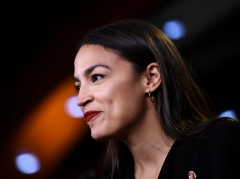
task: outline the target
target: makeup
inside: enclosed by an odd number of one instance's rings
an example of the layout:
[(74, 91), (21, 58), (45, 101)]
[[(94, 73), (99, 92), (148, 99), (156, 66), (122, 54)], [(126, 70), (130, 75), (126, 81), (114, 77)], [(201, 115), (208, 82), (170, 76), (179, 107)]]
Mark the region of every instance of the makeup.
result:
[(88, 111), (84, 113), (84, 115), (86, 122), (88, 122), (93, 118), (100, 113), (102, 112), (100, 111)]

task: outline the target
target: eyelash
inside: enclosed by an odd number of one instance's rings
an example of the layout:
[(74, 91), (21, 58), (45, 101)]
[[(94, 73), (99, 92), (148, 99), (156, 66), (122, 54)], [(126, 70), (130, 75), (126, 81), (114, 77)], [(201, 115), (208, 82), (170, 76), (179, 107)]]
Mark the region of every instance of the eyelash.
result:
[[(100, 80), (96, 78), (99, 77), (100, 77), (100, 79), (104, 78), (105, 75), (97, 74), (95, 74), (91, 76), (92, 82), (93, 83), (98, 80)], [(74, 87), (77, 89), (75, 90), (80, 91), (81, 85), (78, 85)]]
[(76, 88), (75, 89), (78, 91), (80, 90), (81, 86), (82, 85), (78, 85), (74, 87)]
[(103, 78), (104, 78), (105, 75), (98, 74), (94, 74), (93, 76), (92, 74), (91, 80), (92, 78), (92, 82), (94, 82), (100, 79), (98, 78), (99, 76), (101, 80)]

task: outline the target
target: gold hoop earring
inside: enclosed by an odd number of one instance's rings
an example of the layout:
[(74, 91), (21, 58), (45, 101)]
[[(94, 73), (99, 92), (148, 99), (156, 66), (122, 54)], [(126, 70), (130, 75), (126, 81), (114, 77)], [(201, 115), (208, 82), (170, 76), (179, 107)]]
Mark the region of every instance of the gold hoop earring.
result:
[(151, 93), (149, 89), (149, 97), (151, 102), (154, 103), (154, 97)]

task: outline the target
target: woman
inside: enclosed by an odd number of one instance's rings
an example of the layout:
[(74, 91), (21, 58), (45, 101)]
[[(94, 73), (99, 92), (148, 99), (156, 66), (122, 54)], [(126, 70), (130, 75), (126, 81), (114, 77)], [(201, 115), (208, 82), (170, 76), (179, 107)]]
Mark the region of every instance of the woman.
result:
[(209, 108), (203, 94), (192, 78), (186, 65), (173, 43), (156, 27), (144, 21), (134, 19), (119, 21), (94, 30), (84, 38), (80, 44), (74, 63), (75, 70), (74, 75), (75, 84), (79, 92), (77, 103), (84, 113), (86, 121), (90, 128), (92, 137), (96, 140), (107, 141), (106, 150), (103, 156), (104, 178), (116, 178), (155, 179), (207, 178), (216, 179), (236, 178), (240, 160), (240, 123), (224, 119), (214, 119), (214, 115)]

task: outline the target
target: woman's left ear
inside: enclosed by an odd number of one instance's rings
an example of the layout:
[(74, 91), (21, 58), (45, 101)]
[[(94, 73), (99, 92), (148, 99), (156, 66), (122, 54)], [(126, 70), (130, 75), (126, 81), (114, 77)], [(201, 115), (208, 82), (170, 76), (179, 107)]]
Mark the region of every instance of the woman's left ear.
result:
[(161, 84), (161, 76), (159, 67), (157, 63), (155, 62), (151, 63), (147, 66), (147, 67), (145, 71), (145, 76), (146, 84), (145, 82), (146, 87), (145, 92), (147, 93), (155, 91)]

